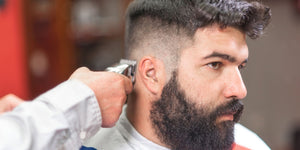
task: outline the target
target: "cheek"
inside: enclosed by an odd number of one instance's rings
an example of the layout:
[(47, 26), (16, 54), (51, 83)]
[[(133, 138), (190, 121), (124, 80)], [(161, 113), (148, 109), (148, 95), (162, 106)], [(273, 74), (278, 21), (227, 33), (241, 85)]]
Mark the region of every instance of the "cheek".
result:
[(186, 97), (191, 101), (195, 103), (201, 107), (208, 107), (212, 109), (216, 107), (218, 105), (222, 103), (222, 86), (223, 88), (222, 79), (222, 75), (212, 75), (205, 67), (201, 67), (197, 66), (195, 60), (197, 60), (198, 59), (193, 59), (193, 55), (189, 57), (189, 59), (185, 57), (187, 55), (182, 55), (181, 63), (180, 63), (178, 71), (178, 81), (180, 85), (180, 88), (185, 91)]
[(206, 106), (213, 107), (217, 104), (220, 98), (220, 86), (217, 86), (214, 81), (207, 80), (203, 78), (197, 76), (197, 77), (190, 74), (186, 74), (185, 77), (179, 75), (179, 81), (181, 89), (183, 89), (185, 92), (187, 98), (191, 101), (195, 103), (201, 107), (203, 106), (208, 107)]

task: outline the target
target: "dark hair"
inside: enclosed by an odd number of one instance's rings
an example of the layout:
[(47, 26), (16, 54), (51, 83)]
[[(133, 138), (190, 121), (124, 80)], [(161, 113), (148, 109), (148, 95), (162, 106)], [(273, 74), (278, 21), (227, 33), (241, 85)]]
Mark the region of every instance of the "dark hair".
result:
[[(264, 5), (258, 2), (250, 2), (239, 0), (136, 0), (129, 5), (127, 12), (126, 35), (125, 41), (127, 49), (138, 40), (135, 36), (135, 29), (140, 25), (144, 26), (137, 29), (138, 30), (146, 29), (144, 30), (154, 29), (155, 30), (162, 27), (165, 27), (165, 32), (170, 26), (175, 26), (179, 29), (184, 29), (188, 36), (193, 36), (196, 30), (203, 27), (214, 24), (218, 24), (222, 28), (229, 26), (239, 29), (253, 39), (255, 39), (262, 35), (264, 30), (270, 21), (271, 15), (270, 9)], [(148, 28), (149, 24), (157, 23), (161, 22), (155, 26)], [(142, 22), (143, 18), (148, 18), (147, 24)]]

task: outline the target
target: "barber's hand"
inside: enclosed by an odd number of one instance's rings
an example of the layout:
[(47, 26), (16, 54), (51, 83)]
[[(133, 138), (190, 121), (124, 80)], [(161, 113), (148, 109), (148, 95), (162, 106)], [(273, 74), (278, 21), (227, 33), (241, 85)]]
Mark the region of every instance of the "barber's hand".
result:
[(125, 76), (116, 73), (110, 72), (95, 72), (91, 71), (87, 68), (81, 67), (74, 72), (69, 79), (76, 79), (81, 81), (91, 88), (94, 92), (98, 101), (102, 116), (102, 127), (110, 127), (114, 126), (116, 122), (117, 122), (122, 111), (122, 108), (126, 100), (128, 94), (132, 92), (133, 87), (130, 79)]
[(17, 106), (23, 102), (25, 101), (16, 96), (12, 94), (9, 94), (5, 96), (0, 99), (0, 115), (4, 113), (12, 110)]

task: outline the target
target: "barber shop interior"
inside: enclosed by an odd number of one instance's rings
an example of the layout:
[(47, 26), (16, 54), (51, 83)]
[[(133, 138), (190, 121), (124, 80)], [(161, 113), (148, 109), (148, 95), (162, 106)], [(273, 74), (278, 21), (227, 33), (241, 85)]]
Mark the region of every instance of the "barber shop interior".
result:
[[(11, 93), (28, 102), (32, 102), (37, 97), (67, 80), (76, 69), (83, 66), (93, 71), (103, 71), (108, 67), (117, 63), (125, 56), (126, 10), (131, 2), (139, 0), (15, 0), (0, 0), (0, 98)], [(261, 37), (256, 39), (246, 38), (249, 51), (249, 57), (246, 68), (240, 72), (247, 90), (247, 96), (241, 100), (244, 105), (244, 111), (239, 123), (256, 133), (272, 150), (300, 150), (300, 71), (299, 67), (300, 47), (300, 0), (256, 0), (270, 7), (272, 17), (269, 24)]]

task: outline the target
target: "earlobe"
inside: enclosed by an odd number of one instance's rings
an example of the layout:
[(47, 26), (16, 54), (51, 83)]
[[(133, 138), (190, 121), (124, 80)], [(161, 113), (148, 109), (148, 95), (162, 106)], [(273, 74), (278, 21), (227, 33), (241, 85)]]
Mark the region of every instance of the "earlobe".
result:
[(161, 79), (160, 71), (162, 71), (158, 68), (162, 68), (159, 66), (161, 65), (156, 58), (150, 57), (145, 57), (141, 59), (141, 60), (138, 67), (138, 70), (141, 76), (143, 82), (145, 86), (152, 94), (157, 95), (160, 91), (159, 92), (161, 85)]

